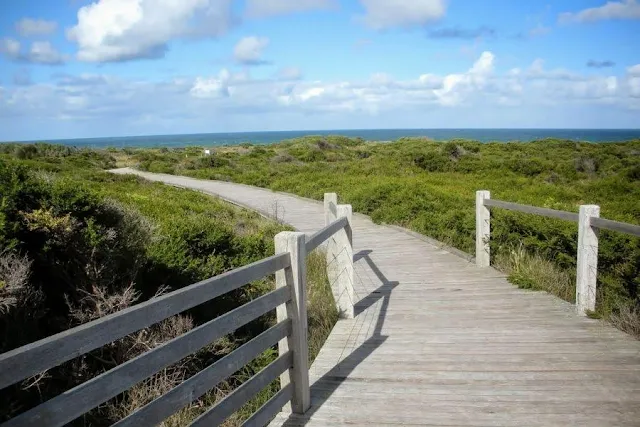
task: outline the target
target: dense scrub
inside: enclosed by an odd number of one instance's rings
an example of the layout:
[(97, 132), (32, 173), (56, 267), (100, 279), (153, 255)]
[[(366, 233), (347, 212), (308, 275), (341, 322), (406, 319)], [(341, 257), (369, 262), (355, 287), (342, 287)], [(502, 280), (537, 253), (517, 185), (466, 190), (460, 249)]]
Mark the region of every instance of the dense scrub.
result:
[[(356, 210), (369, 215), (376, 221), (402, 225), (469, 252), (474, 251), (474, 199), (476, 190), (488, 189), (496, 199), (577, 212), (579, 204), (599, 204), (602, 217), (638, 224), (640, 219), (640, 141), (596, 144), (551, 139), (525, 143), (481, 143), (467, 140), (437, 141), (409, 138), (390, 143), (367, 143), (361, 140), (337, 137), (308, 137), (268, 146), (221, 147), (214, 149), (211, 157), (204, 157), (200, 148), (113, 150), (113, 154), (120, 165), (132, 165), (144, 170), (247, 183), (320, 199), (325, 191), (335, 191)], [(513, 282), (523, 287), (549, 290), (569, 300), (574, 300), (575, 261), (577, 233), (575, 224), (495, 209), (492, 222), (493, 261), (508, 271)], [(599, 263), (599, 292), (596, 316), (611, 317), (626, 313), (626, 320), (638, 314), (640, 277), (640, 238), (602, 230)], [(527, 268), (536, 262), (537, 268)]]
[[(139, 178), (112, 175), (99, 170), (116, 164), (109, 153), (41, 144), (31, 145), (0, 145), (0, 353), (122, 309), (136, 303), (185, 286), (273, 254), (273, 236), (286, 227), (202, 194), (145, 181)], [(179, 335), (272, 289), (274, 280), (268, 277), (85, 355), (0, 392), (0, 420), (6, 419)], [(163, 393), (272, 325), (275, 320), (273, 312), (215, 342), (114, 399), (77, 421), (77, 425), (109, 425)], [(309, 258), (309, 316), (313, 358), (335, 322), (337, 314), (324, 273), (323, 257), (315, 254)], [(166, 425), (185, 425), (209, 406), (274, 359), (277, 351), (271, 349), (194, 404), (174, 416)], [(232, 418), (228, 424), (234, 426), (278, 390), (275, 382)]]

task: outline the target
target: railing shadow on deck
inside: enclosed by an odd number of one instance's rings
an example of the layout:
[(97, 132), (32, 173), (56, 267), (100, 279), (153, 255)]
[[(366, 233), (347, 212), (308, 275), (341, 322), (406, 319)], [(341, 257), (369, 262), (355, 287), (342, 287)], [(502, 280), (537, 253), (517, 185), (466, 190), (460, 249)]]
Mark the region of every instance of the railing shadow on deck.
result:
[(399, 281), (390, 281), (370, 257), (372, 250), (362, 250), (354, 255), (354, 263), (364, 260), (380, 282), (380, 286), (356, 303), (354, 309), (355, 315), (365, 315), (365, 311), (382, 300), (380, 308), (372, 335), (321, 377), (317, 379), (311, 387), (311, 408), (303, 415), (289, 414), (287, 419), (281, 426), (286, 427), (295, 427), (305, 425), (330, 397), (336, 390), (349, 376), (351, 372), (387, 340), (388, 336), (381, 334), (393, 289), (399, 285)]

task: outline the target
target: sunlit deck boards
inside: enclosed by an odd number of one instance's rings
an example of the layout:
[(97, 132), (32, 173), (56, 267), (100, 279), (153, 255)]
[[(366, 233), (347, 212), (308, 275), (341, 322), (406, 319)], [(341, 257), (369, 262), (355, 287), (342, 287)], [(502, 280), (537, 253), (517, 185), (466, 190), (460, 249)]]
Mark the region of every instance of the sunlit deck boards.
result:
[[(491, 268), (481, 269), (431, 244), (393, 228), (375, 225), (365, 217), (354, 215), (355, 293), (359, 301), (354, 319), (339, 321), (311, 369), (312, 409), (303, 417), (280, 414), (272, 425), (301, 426), (351, 425), (356, 426), (404, 425), (469, 426), (566, 426), (640, 426), (640, 342), (600, 322), (576, 316), (572, 305), (547, 294), (519, 290), (507, 282), (502, 274)], [(205, 191), (270, 214), (277, 212), (284, 221), (305, 232), (314, 232), (324, 224), (323, 204), (258, 188), (234, 184), (136, 172), (147, 178)]]

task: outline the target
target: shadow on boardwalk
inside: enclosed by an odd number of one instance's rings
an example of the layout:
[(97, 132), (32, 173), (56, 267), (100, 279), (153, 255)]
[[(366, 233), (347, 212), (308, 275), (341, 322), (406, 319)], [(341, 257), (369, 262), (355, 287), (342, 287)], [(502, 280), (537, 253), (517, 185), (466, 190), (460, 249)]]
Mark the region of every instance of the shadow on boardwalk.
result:
[(382, 329), (389, 304), (391, 293), (400, 282), (389, 280), (373, 261), (370, 256), (372, 250), (362, 250), (354, 255), (354, 263), (363, 260), (379, 279), (381, 285), (376, 289), (356, 303), (354, 310), (355, 316), (364, 315), (363, 313), (382, 299), (380, 310), (377, 317), (375, 327), (371, 336), (323, 376), (317, 379), (311, 387), (312, 406), (304, 415), (291, 414), (282, 425), (290, 427), (306, 425), (309, 420), (314, 414), (335, 391), (349, 376), (351, 372), (380, 346), (385, 342), (388, 337), (381, 334)]

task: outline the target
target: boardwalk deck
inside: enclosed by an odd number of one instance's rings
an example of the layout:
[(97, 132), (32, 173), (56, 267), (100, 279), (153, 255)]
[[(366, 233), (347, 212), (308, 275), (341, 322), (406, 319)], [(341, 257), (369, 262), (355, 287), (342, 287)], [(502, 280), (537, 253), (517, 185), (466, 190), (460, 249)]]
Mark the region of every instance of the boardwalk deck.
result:
[[(311, 368), (312, 407), (305, 416), (279, 415), (271, 425), (300, 426), (350, 425), (355, 426), (409, 425), (458, 426), (640, 426), (640, 342), (598, 321), (576, 316), (572, 305), (545, 293), (519, 290), (506, 281), (504, 275), (491, 268), (481, 269), (438, 247), (394, 228), (376, 225), (365, 217), (356, 215), (354, 221), (355, 292), (358, 301), (355, 318), (338, 322)], [(323, 207), (320, 203), (248, 186), (165, 175), (134, 172), (149, 179), (201, 190), (266, 213), (274, 213), (277, 202), (280, 217), (301, 231), (312, 232), (324, 225)]]

